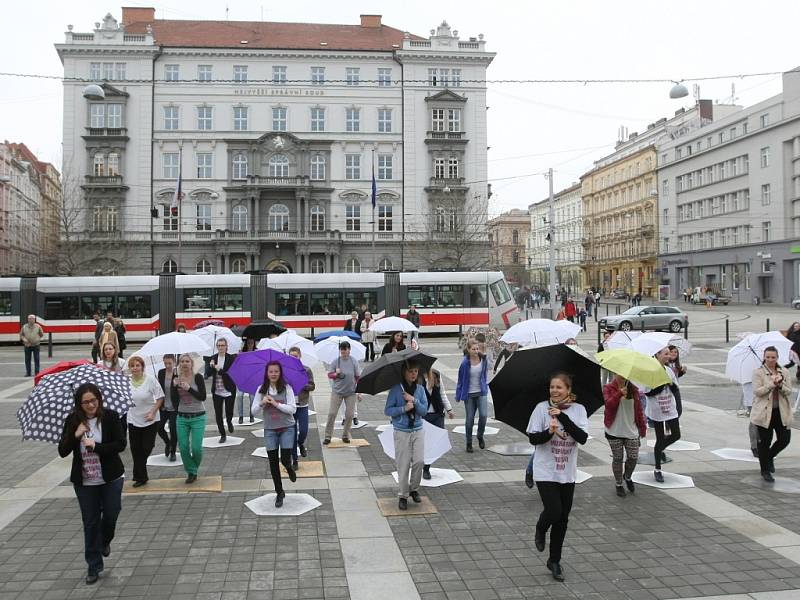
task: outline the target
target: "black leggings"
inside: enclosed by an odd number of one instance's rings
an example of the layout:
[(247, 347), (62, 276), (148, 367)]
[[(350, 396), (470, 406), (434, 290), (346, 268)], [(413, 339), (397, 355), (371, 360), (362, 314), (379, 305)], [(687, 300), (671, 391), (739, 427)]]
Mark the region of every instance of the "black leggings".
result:
[[(176, 422), (177, 418), (177, 411), (160, 410), (160, 419), (158, 431), (158, 435), (165, 442), (165, 455), (176, 452), (177, 448), (177, 426)], [(169, 434), (165, 429), (167, 422), (169, 425)]]
[(543, 537), (552, 526), (548, 558), (552, 562), (559, 562), (561, 558), (562, 548), (567, 528), (569, 514), (572, 507), (575, 485), (574, 483), (561, 483), (546, 481), (537, 481), (536, 483), (543, 505), (543, 510), (539, 517), (536, 526), (537, 533)]
[(365, 361), (375, 360), (375, 350), (373, 342), (362, 342), (365, 346), (366, 350)]
[(216, 422), (220, 435), (224, 435), (226, 432), (223, 420), (223, 402), (224, 404), (224, 411), (226, 420), (230, 423), (232, 423), (235, 400), (235, 394), (230, 394), (232, 395), (224, 397), (222, 396), (212, 395), (213, 403), (215, 412)]
[[(772, 412), (769, 428), (757, 427), (759, 440), (758, 441), (758, 455), (761, 472), (769, 471), (775, 456), (788, 446), (791, 436), (791, 430), (783, 425), (781, 416), (778, 408), (774, 408)], [(773, 431), (775, 431), (777, 438), (774, 444), (770, 445), (772, 441)]]
[[(654, 449), (655, 469), (660, 471), (661, 467), (661, 456), (666, 448), (681, 438), (679, 419), (675, 418), (664, 422), (660, 421), (654, 421), (653, 424), (656, 435), (656, 441)], [(665, 423), (670, 428), (670, 435), (665, 437)]]
[(283, 492), (279, 461), (278, 456), (280, 451), (280, 461), (288, 473), (293, 471), (291, 462), (292, 458), (292, 452), (290, 447), (285, 449), (267, 450), (271, 475), (276, 493), (280, 493)]

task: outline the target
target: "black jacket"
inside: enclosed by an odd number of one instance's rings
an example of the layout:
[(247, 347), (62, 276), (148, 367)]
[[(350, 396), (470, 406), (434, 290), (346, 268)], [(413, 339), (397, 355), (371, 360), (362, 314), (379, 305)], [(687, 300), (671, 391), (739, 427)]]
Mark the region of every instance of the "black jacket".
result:
[(344, 324), (343, 329), (347, 331), (353, 331), (360, 334), (360, 327), (362, 319), (360, 318), (357, 319), (354, 327), (351, 319), (348, 318)]
[[(104, 409), (101, 425), (101, 441), (95, 443), (94, 452), (99, 456), (103, 478), (106, 483), (116, 480), (124, 474), (124, 467), (120, 457), (126, 446), (126, 440), (125, 431), (118, 413), (109, 409)], [(75, 437), (75, 432), (80, 423), (75, 412), (69, 414), (65, 422), (58, 448), (59, 455), (63, 458), (72, 453), (72, 464), (70, 480), (73, 484), (83, 485), (82, 470), (82, 459), (80, 449), (80, 440)]]
[(212, 377), (211, 386), (212, 396), (215, 392), (217, 383), (217, 377), (222, 377), (222, 382), (225, 389), (234, 396), (236, 393), (236, 385), (230, 377), (227, 372), (234, 362), (236, 355), (226, 353), (224, 363), (221, 368), (218, 364), (216, 368), (212, 368), (210, 363), (218, 358), (217, 354), (203, 358), (206, 364), (205, 377)]

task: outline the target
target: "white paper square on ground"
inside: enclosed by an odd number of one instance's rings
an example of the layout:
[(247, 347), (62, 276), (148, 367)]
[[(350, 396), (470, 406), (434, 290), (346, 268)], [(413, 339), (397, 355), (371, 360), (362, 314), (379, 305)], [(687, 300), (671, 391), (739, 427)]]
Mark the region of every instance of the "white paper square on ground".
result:
[[(486, 426), (484, 433), (486, 435), (494, 435), (499, 433), (499, 429), (491, 426)], [(465, 426), (461, 425), (453, 428), (452, 432), (458, 434), (466, 434)], [(473, 436), (477, 436), (477, 426), (473, 428)]]
[[(686, 441), (682, 440), (678, 440), (666, 448), (665, 451), (693, 451), (700, 450), (701, 447), (699, 443)], [(654, 449), (656, 441), (651, 439), (647, 441), (647, 446)]]
[(317, 411), (309, 409), (308, 414), (310, 416), (316, 415), (317, 413)]
[[(459, 482), (464, 480), (455, 469), (444, 469), (431, 467), (430, 471), (432, 479), (428, 480), (422, 479), (421, 484), (422, 487), (439, 487), (445, 485)], [(392, 475), (396, 483), (398, 480), (398, 472), (394, 471)]]
[(253, 513), (259, 516), (273, 516), (277, 517), (292, 516), (298, 516), (315, 509), (323, 504), (308, 494), (303, 493), (297, 494), (286, 494), (283, 505), (280, 509), (274, 506), (276, 495), (274, 492), (259, 497), (244, 503)]
[(672, 473), (665, 471), (661, 471), (664, 478), (664, 483), (660, 483), (654, 480), (654, 470), (636, 470), (631, 478), (635, 483), (663, 489), (667, 489), (690, 488), (694, 487), (693, 478), (686, 476)]
[(578, 484), (585, 483), (583, 482), (587, 481), (593, 477), (592, 475), (586, 472), (579, 470), (577, 470), (576, 475), (576, 479), (575, 483)]
[(376, 426), (375, 430), (379, 432), (383, 432), (393, 427), (391, 423), (385, 423), (380, 425)]
[(172, 467), (183, 466), (180, 457), (180, 453), (176, 452), (176, 459), (174, 462), (170, 462), (165, 454), (150, 455), (147, 460), (147, 466)]
[(528, 456), (534, 453), (534, 446), (527, 442), (514, 442), (516, 443), (498, 444), (494, 444), (487, 447), (487, 450), (499, 455), (508, 456)]
[(264, 436), (264, 430), (262, 429), (257, 429), (259, 430), (254, 430), (250, 432), (252, 435), (258, 438), (263, 438)]
[(203, 439), (203, 444), (202, 444), (204, 448), (216, 448), (238, 446), (244, 442), (244, 438), (232, 436), (228, 436), (225, 442), (220, 445), (218, 437), (207, 437)]
[(724, 459), (729, 460), (734, 460), (748, 462), (758, 463), (759, 459), (753, 456), (751, 449), (727, 448), (722, 448), (720, 449), (712, 450), (711, 453)]
[[(368, 425), (369, 425), (369, 422), (360, 420), (356, 426), (355, 424), (351, 426), (351, 429), (359, 429)], [(336, 430), (342, 430), (345, 428), (340, 420), (335, 423), (334, 428)]]

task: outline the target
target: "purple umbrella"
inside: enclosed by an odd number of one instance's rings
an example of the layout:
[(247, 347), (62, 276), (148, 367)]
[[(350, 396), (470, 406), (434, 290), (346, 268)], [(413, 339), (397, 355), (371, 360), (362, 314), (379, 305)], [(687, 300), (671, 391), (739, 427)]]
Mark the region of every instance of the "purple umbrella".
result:
[(271, 349), (266, 349), (249, 352), (244, 352), (237, 354), (233, 364), (228, 371), (229, 375), (239, 389), (251, 394), (255, 394), (263, 383), (266, 366), (271, 362), (277, 362), (281, 364), (284, 379), (297, 396), (308, 382), (308, 377), (301, 361), (293, 356)]

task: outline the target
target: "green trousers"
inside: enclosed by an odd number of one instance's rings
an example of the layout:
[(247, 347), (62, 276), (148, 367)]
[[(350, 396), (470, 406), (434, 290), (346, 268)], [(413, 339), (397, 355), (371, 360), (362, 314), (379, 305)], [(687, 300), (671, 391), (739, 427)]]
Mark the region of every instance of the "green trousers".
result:
[(178, 444), (181, 458), (185, 471), (191, 475), (197, 475), (202, 460), (203, 452), (203, 441), (207, 418), (208, 417), (204, 414), (193, 417), (184, 417), (179, 414), (177, 417), (177, 430)]

